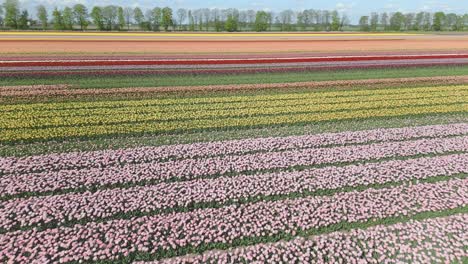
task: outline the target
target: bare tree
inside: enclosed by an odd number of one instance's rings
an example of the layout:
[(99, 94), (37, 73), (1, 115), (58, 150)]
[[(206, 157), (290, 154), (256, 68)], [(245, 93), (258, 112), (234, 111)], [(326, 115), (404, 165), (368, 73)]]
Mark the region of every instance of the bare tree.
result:
[(249, 26), (249, 27), (251, 30), (254, 26), (255, 21), (256, 17), (256, 11), (252, 10), (248, 10), (247, 12), (247, 16), (246, 21)]
[(203, 16), (202, 20), (204, 21), (205, 28), (205, 31), (209, 31), (210, 19), (211, 12), (210, 9), (206, 8), (205, 8), (203, 9), (202, 10), (202, 18)]
[(284, 31), (288, 31), (292, 30), (293, 16), (296, 14), (291, 10), (285, 10), (281, 12), (278, 17), (281, 25), (281, 30)]
[(187, 10), (182, 8), (181, 8), (177, 10), (177, 15), (178, 19), (177, 19), (179, 26), (179, 30), (182, 30), (182, 26), (185, 20), (186, 20), (187, 14)]
[(243, 10), (239, 11), (239, 29), (242, 30), (242, 28), (247, 26), (247, 11)]
[(125, 7), (124, 10), (124, 14), (125, 20), (127, 24), (127, 30), (130, 30), (130, 25), (132, 24), (133, 12), (134, 12), (132, 8), (128, 7)]

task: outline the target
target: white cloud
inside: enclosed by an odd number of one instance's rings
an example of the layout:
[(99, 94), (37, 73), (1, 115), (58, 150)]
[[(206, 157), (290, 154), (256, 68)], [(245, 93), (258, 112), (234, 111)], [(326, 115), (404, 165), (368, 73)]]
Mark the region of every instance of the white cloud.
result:
[[(456, 12), (457, 10), (445, 2), (443, 1), (439, 1), (431, 0), (429, 1), (425, 1), (422, 7), (419, 8), (419, 10), (424, 11), (428, 11), (432, 12), (437, 11), (452, 12)], [(456, 6), (459, 7), (460, 7), (460, 5)], [(460, 9), (457, 11), (461, 11)]]
[(355, 7), (356, 3), (354, 2), (348, 3), (338, 2), (335, 6), (335, 8), (333, 8), (339, 12), (346, 13), (350, 11)]

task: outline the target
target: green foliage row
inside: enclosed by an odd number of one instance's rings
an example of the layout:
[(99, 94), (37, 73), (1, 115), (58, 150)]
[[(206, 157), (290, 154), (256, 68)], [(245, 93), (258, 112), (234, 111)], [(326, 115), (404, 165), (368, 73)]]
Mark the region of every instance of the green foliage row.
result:
[(347, 120), (342, 120), (305, 124), (292, 124), (272, 126), (226, 130), (205, 130), (179, 134), (160, 135), (156, 137), (152, 135), (125, 135), (84, 139), (69, 139), (65, 141), (30, 142), (26, 143), (11, 144), (0, 144), (0, 157), (15, 156), (24, 156), (66, 152), (129, 148), (144, 146), (156, 146), (176, 144), (189, 144), (199, 142), (216, 141), (251, 138), (269, 136), (283, 136), (337, 132), (399, 127), (457, 123), (468, 122), (468, 114), (461, 112), (455, 112), (449, 113), (418, 115), (411, 115), (392, 117), (383, 117), (363, 119)]
[[(251, 102), (245, 97), (232, 103), (222, 100), (227, 98), (213, 98), (214, 104), (205, 103), (199, 104), (196, 100), (186, 104), (181, 99), (181, 104), (173, 104), (165, 105), (163, 100), (127, 101), (124, 107), (119, 107), (120, 102), (108, 102), (103, 109), (98, 106), (104, 106), (102, 102), (92, 103), (72, 103), (71, 108), (62, 110), (48, 108), (52, 105), (46, 104), (41, 110), (41, 104), (37, 107), (31, 105), (19, 112), (7, 112), (2, 116), (0, 129), (37, 128), (61, 126), (80, 126), (138, 122), (169, 121), (188, 121), (219, 118), (265, 116), (278, 115), (282, 114), (306, 112), (312, 114), (350, 110), (413, 106), (425, 105), (462, 103), (468, 99), (468, 89), (459, 90), (455, 89), (438, 92), (430, 89), (419, 88), (410, 93), (402, 91), (398, 94), (398, 89), (388, 96), (378, 90), (373, 94), (363, 96), (357, 93), (358, 97), (352, 97), (352, 93), (338, 93), (336, 98), (326, 94), (305, 94), (303, 99), (295, 95), (289, 96), (260, 96)], [(348, 96), (339, 97), (344, 94)]]
[(453, 13), (436, 12), (436, 13), (423, 12), (415, 13), (408, 13), (396, 12), (390, 15), (386, 13), (379, 14), (374, 12), (369, 16), (362, 16), (359, 21), (360, 31), (376, 31), (380, 30), (395, 31), (462, 31), (468, 29), (468, 14), (464, 14), (460, 15)]
[(194, 86), (205, 85), (238, 84), (275, 83), (340, 80), (374, 79), (389, 78), (422, 77), (445, 76), (454, 76), (467, 75), (468, 70), (468, 66), (433, 66), (435, 67), (371, 69), (338, 70), (328, 71), (290, 72), (276, 73), (262, 73), (211, 75), (206, 74), (196, 75), (165, 75), (129, 76), (71, 76), (49, 77), (4, 77), (0, 78), (0, 86), (58, 84), (68, 84), (76, 87), (89, 88), (108, 88), (131, 87), (151, 87), (174, 86)]
[[(307, 108), (304, 108), (304, 112), (300, 110), (298, 112), (290, 113), (290, 109), (285, 110), (287, 113), (268, 115), (236, 116), (231, 117), (181, 120), (155, 121), (153, 117), (149, 116), (144, 118), (140, 115), (130, 115), (129, 119), (136, 119), (127, 121), (111, 123), (106, 119), (96, 124), (81, 126), (69, 126), (38, 128), (30, 128), (8, 129), (4, 130), (0, 136), (0, 142), (5, 143), (40, 141), (45, 141), (57, 139), (78, 138), (94, 138), (104, 136), (122, 135), (143, 134), (165, 134), (184, 133), (203, 130), (220, 130), (292, 124), (321, 122), (335, 120), (342, 120), (363, 119), (377, 117), (383, 117), (456, 112), (468, 112), (468, 107), (464, 102), (460, 103), (439, 104), (443, 101), (433, 104), (428, 100), (428, 105), (424, 104), (413, 106), (403, 106), (399, 107), (363, 109), (312, 113), (308, 112)], [(466, 97), (459, 100), (464, 99), (466, 103)]]
[[(18, 0), (5, 0), (3, 7), (5, 16), (2, 20), (2, 12), (0, 12), (0, 22), (4, 20), (4, 25), (9, 28), (18, 29), (26, 29), (39, 26), (43, 29), (72, 30), (77, 26), (82, 30), (86, 30), (91, 23), (97, 30), (105, 31), (116, 30), (130, 30), (134, 24), (141, 30), (151, 31), (170, 30), (207, 31), (265, 31), (278, 29), (282, 31), (308, 30), (321, 31), (341, 31), (351, 23), (346, 14), (341, 14), (335, 10), (320, 10), (310, 9), (297, 12), (289, 9), (276, 13), (263, 11), (247, 10), (207, 8), (192, 10), (180, 8), (174, 12), (170, 7), (157, 7), (145, 12), (139, 7), (133, 8), (114, 5), (88, 7), (82, 4), (77, 4), (71, 7), (67, 6), (61, 10), (54, 8), (51, 19), (44, 4), (37, 6), (36, 13), (37, 20), (31, 18), (26, 10), (21, 11)], [(369, 16), (362, 16), (359, 22), (360, 30), (367, 31), (388, 30), (393, 31), (414, 30), (421, 31), (464, 30), (468, 28), (468, 14), (460, 15), (452, 13), (446, 14), (442, 12), (430, 13), (425, 12), (404, 14), (400, 12), (380, 14), (373, 13)]]

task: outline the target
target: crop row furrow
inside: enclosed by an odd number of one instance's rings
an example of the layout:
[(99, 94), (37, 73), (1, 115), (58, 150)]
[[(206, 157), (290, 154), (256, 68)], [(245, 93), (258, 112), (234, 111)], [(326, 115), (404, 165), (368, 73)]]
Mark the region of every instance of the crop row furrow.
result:
[(310, 166), (324, 164), (352, 162), (403, 156), (408, 156), (463, 151), (468, 151), (468, 136), (462, 136), (445, 139), (425, 139), (410, 141), (406, 141), (379, 143), (368, 145), (349, 146), (317, 149), (311, 149), (288, 151), (272, 153), (259, 153), (243, 155), (236, 155), (199, 159), (190, 159), (171, 161), (159, 163), (128, 164), (121, 167), (94, 168), (78, 170), (69, 170), (34, 173), (27, 173), (18, 175), (12, 174), (2, 176), (0, 184), (0, 197), (6, 197), (27, 192), (36, 193), (69, 189), (102, 186), (150, 181), (154, 182), (175, 181), (182, 181), (205, 177), (252, 171), (252, 172), (276, 169), (285, 169), (302, 166)]
[(298, 149), (314, 148), (335, 145), (358, 144), (405, 140), (426, 137), (444, 137), (468, 134), (468, 124), (460, 123), (455, 124), (397, 128), (368, 130), (351, 132), (329, 133), (314, 135), (293, 136), (285, 137), (255, 138), (225, 141), (163, 146), (157, 147), (143, 147), (131, 149), (106, 150), (87, 152), (78, 152), (33, 156), (21, 158), (7, 157), (0, 157), (0, 174), (42, 172), (74, 169), (95, 168), (102, 168), (112, 166), (121, 166), (128, 163), (132, 164), (171, 160), (230, 155), (238, 155), (263, 151), (274, 152)]
[(196, 119), (189, 121), (158, 122), (140, 123), (126, 123), (111, 125), (94, 125), (78, 127), (59, 127), (35, 129), (26, 129), (4, 130), (0, 136), (0, 142), (37, 141), (55, 139), (63, 139), (72, 137), (85, 138), (108, 135), (129, 134), (143, 133), (148, 134), (156, 134), (185, 132), (194, 131), (202, 129), (227, 129), (245, 127), (254, 127), (267, 126), (326, 121), (352, 119), (359, 119), (375, 117), (385, 117), (436, 113), (463, 112), (468, 111), (468, 104), (463, 102), (459, 104), (439, 105), (413, 106), (393, 108), (381, 108), (369, 110), (341, 111), (315, 114), (306, 113), (279, 115), (274, 115), (267, 118), (263, 116), (259, 116), (236, 118)]
[(212, 244), (225, 245), (235, 245), (235, 240), (267, 238), (282, 235), (295, 235), (299, 232), (321, 228), (340, 223), (346, 224), (371, 221), (397, 216), (411, 216), (419, 213), (455, 209), (465, 206), (468, 198), (468, 180), (449, 180), (451, 181), (428, 184), (421, 184), (376, 190), (370, 189), (359, 192), (339, 193), (332, 196), (306, 198), (249, 204), (212, 209), (207, 209), (164, 215), (110, 221), (101, 223), (92, 223), (44, 230), (16, 231), (0, 235), (0, 262), (56, 262), (96, 260), (100, 259), (115, 260), (137, 252), (156, 254), (159, 258), (174, 250), (182, 250), (187, 247), (194, 248)]
[(0, 203), (0, 230), (7, 231), (35, 226), (56, 226), (84, 221), (89, 222), (98, 220), (118, 217), (125, 218), (135, 215), (153, 212), (172, 210), (179, 211), (183, 209), (202, 207), (202, 205), (212, 205), (235, 204), (252, 201), (257, 197), (278, 197), (287, 198), (293, 195), (300, 197), (300, 194), (312, 195), (320, 191), (325, 193), (344, 188), (404, 182), (427, 179), (433, 177), (440, 176), (449, 177), (453, 175), (468, 173), (468, 154), (444, 156), (353, 165), (338, 167), (333, 166), (301, 171), (283, 172), (253, 175), (242, 175), (230, 178), (203, 179), (185, 182), (165, 183), (152, 186), (142, 186), (125, 189), (100, 190), (94, 193), (75, 193), (53, 196), (35, 197), (13, 200)]
[(233, 248), (223, 251), (209, 251), (201, 254), (184, 256), (149, 262), (141, 262), (137, 264), (144, 264), (157, 263), (161, 264), (242, 263), (359, 263), (384, 263), (390, 260), (398, 260), (404, 263), (462, 263), (468, 256), (466, 250), (468, 214), (458, 214), (450, 216), (395, 224), (389, 226), (381, 225), (365, 229), (355, 229), (348, 231), (340, 231), (314, 236), (309, 238), (299, 237), (289, 241), (282, 241), (274, 243), (262, 243), (250, 246)]
[(179, 111), (204, 111), (252, 109), (268, 107), (297, 106), (308, 104), (318, 104), (322, 105), (329, 104), (345, 104), (360, 102), (393, 101), (413, 99), (425, 99), (456, 96), (466, 96), (468, 92), (462, 91), (452, 91), (430, 92), (421, 94), (419, 91), (412, 93), (403, 93), (381, 96), (381, 95), (361, 97), (329, 98), (318, 98), (314, 97), (310, 98), (289, 99), (262, 101), (248, 101), (236, 102), (228, 104), (224, 103), (208, 104), (180, 105), (161, 106), (156, 104), (151, 104), (136, 106), (129, 106), (110, 108), (88, 108), (60, 110), (41, 110), (22, 112), (6, 112), (1, 116), (6, 120), (16, 119), (26, 120), (38, 118), (49, 118), (58, 116), (63, 117), (86, 116), (96, 116), (131, 113), (150, 113), (156, 111), (163, 113), (172, 114)]
[(165, 98), (138, 100), (99, 101), (95, 102), (61, 102), (43, 103), (23, 104), (1, 105), (0, 110), (4, 112), (19, 111), (56, 110), (67, 110), (89, 108), (89, 109), (98, 108), (113, 108), (135, 106), (133, 107), (152, 105), (170, 106), (174, 105), (178, 106), (182, 105), (207, 104), (218, 104), (220, 103), (228, 105), (231, 103), (242, 102), (249, 102), (279, 100), (291, 100), (313, 98), (320, 98), (325, 99), (329, 98), (354, 97), (362, 96), (393, 95), (405, 93), (413, 93), (418, 92), (422, 94), (434, 92), (449, 91), (467, 91), (468, 87), (466, 84), (462, 86), (427, 87), (407, 88), (368, 89), (370, 90), (337, 91), (290, 93), (286, 94), (282, 93), (271, 95), (257, 95), (251, 96), (247, 95), (241, 96), (227, 96), (205, 97), (173, 98)]
[(136, 111), (118, 115), (116, 114), (97, 116), (77, 116), (68, 118), (59, 116), (51, 117), (27, 119), (5, 120), (0, 125), (0, 129), (11, 129), (34, 128), (72, 126), (82, 126), (116, 124), (131, 122), (156, 122), (160, 121), (164, 122), (179, 121), (185, 120), (189, 121), (201, 119), (220, 119), (238, 117), (253, 117), (261, 115), (276, 115), (296, 113), (300, 112), (314, 114), (350, 110), (358, 110), (386, 108), (415, 106), (442, 104), (464, 103), (468, 101), (468, 96), (456, 96), (452, 97), (443, 97), (420, 99), (404, 99), (397, 101), (387, 101), (359, 102), (348, 104), (335, 104), (331, 105), (313, 104), (308, 104), (296, 106), (286, 106), (268, 107), (249, 109), (240, 109), (209, 111), (179, 111), (172, 113), (161, 113), (157, 108), (147, 113)]

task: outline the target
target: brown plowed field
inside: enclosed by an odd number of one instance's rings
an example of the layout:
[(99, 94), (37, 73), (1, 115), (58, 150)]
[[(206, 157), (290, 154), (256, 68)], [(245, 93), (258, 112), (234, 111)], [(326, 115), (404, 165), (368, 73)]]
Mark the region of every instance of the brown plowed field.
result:
[(367, 38), (358, 39), (354, 37), (336, 39), (305, 39), (299, 40), (295, 39), (267, 40), (260, 39), (244, 40), (190, 40), (184, 39), (178, 40), (168, 39), (141, 41), (127, 40), (123, 41), (103, 40), (85, 40), (81, 41), (73, 40), (37, 40), (33, 38), (26, 40), (0, 39), (0, 53), (82, 53), (86, 52), (97, 53), (122, 53), (141, 52), (164, 53), (210, 53), (214, 52), (221, 53), (273, 52), (319, 52), (380, 51), (415, 51), (419, 50), (452, 52), (458, 50), (468, 50), (468, 36), (463, 35), (457, 36), (447, 36), (435, 35), (431, 37), (426, 35), (419, 37), (396, 37), (391, 39)]

